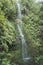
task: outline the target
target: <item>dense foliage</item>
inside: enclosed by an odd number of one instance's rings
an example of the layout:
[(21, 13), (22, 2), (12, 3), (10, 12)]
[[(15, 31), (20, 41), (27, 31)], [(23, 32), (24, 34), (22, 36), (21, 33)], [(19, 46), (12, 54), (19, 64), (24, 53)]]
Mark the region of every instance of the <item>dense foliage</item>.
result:
[[(0, 0), (0, 65), (25, 65), (26, 64), (27, 65), (22, 59), (22, 52), (21, 45), (22, 45), (20, 37), (17, 29), (17, 24), (16, 26), (17, 22), (16, 23), (17, 15), (17, 9), (16, 5), (15, 0)], [(20, 2), (22, 6), (21, 9), (22, 14), (23, 28), (24, 35), (27, 43), (28, 55), (29, 56), (32, 58), (28, 61), (28, 65), (39, 65), (43, 65), (43, 3), (41, 4), (37, 4), (30, 0), (21, 0)]]

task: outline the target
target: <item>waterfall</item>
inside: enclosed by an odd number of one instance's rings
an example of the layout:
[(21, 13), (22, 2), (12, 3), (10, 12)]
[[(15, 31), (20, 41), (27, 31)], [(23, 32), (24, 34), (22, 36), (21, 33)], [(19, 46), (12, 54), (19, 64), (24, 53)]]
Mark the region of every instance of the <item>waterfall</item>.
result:
[(26, 61), (30, 59), (30, 57), (28, 57), (27, 48), (26, 42), (24, 36), (22, 28), (23, 30), (22, 26), (22, 22), (23, 24), (22, 19), (21, 8), (21, 4), (20, 6), (19, 0), (16, 0), (16, 2), (18, 13), (18, 24), (17, 25), (19, 33), (21, 38), (22, 44), (22, 56), (24, 61)]

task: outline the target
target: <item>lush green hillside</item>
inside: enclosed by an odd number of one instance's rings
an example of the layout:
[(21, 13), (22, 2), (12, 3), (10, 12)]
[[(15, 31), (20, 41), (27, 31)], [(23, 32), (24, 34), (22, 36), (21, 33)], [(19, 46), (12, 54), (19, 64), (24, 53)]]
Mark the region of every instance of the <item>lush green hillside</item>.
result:
[[(17, 28), (17, 24), (16, 26), (17, 23), (16, 21), (17, 19), (17, 9), (16, 5), (15, 0), (0, 0), (0, 65), (25, 65), (26, 64), (22, 59), (22, 54), (21, 50), (22, 52), (21, 45), (22, 44), (21, 41)], [(24, 35), (27, 43), (28, 54), (31, 58), (32, 56), (31, 60), (28, 61), (28, 65), (43, 65), (43, 2), (41, 6), (41, 4), (35, 4), (33, 1), (29, 0), (20, 0), (21, 6), (22, 4), (21, 10), (22, 14), (23, 28)]]

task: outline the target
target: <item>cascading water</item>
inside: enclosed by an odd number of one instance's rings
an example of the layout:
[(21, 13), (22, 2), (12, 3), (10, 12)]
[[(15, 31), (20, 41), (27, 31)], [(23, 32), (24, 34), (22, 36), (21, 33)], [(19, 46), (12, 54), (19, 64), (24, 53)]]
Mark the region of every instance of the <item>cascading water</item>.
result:
[(21, 38), (22, 44), (22, 56), (24, 61), (26, 61), (30, 59), (30, 57), (28, 57), (27, 51), (27, 47), (25, 39), (23, 34), (22, 25), (22, 20), (21, 7), (19, 1), (20, 0), (16, 0), (16, 3), (18, 11), (18, 24), (17, 25), (19, 33)]

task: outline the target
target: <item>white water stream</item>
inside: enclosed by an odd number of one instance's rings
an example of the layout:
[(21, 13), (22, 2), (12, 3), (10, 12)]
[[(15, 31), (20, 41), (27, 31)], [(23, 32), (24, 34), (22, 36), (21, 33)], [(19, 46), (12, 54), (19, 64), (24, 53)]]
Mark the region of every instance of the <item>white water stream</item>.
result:
[(23, 24), (22, 19), (21, 8), (21, 4), (20, 6), (19, 0), (16, 0), (16, 2), (18, 13), (18, 24), (17, 25), (19, 33), (21, 38), (22, 44), (22, 56), (24, 61), (26, 61), (30, 59), (30, 57), (28, 57), (27, 48), (26, 42), (24, 36), (22, 28), (23, 30), (22, 26), (22, 22)]

